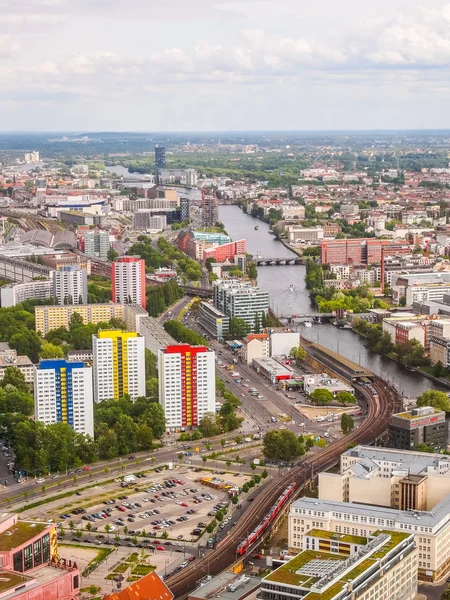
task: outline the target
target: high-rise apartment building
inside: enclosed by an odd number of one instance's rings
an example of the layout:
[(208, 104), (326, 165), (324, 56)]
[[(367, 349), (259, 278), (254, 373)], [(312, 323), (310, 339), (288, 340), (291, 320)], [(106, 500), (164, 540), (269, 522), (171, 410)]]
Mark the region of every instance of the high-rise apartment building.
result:
[(145, 309), (146, 305), (146, 288), (145, 261), (139, 257), (135, 256), (126, 256), (118, 259), (112, 266), (112, 300), (114, 303), (137, 304)]
[(96, 231), (88, 231), (83, 233), (84, 247), (84, 253), (89, 256), (99, 258), (103, 260), (107, 259), (108, 252), (110, 248), (109, 233), (106, 231), (98, 230)]
[(59, 305), (75, 305), (87, 303), (87, 271), (74, 266), (68, 266), (50, 272), (50, 279), (52, 283), (52, 297), (55, 298)]
[(205, 195), (202, 189), (202, 222), (204, 226), (213, 226), (217, 223), (219, 219), (218, 214), (218, 206), (217, 199), (215, 195)]
[(93, 338), (94, 376), (94, 402), (111, 399), (117, 400), (128, 394), (133, 400), (141, 396), (145, 396), (145, 341), (143, 336), (135, 332), (126, 332), (119, 330), (100, 330)]
[(81, 362), (70, 362), (63, 359), (51, 359), (49, 360), (42, 360), (35, 370), (34, 392), (35, 406), (35, 419), (46, 424), (52, 424), (60, 422), (67, 423), (78, 433), (94, 436), (93, 406), (92, 368)]
[(155, 147), (155, 165), (156, 169), (164, 169), (166, 166), (166, 152), (165, 147), (157, 145)]
[(191, 187), (196, 185), (197, 183), (197, 173), (195, 169), (186, 169), (185, 175), (186, 177), (186, 185)]
[(167, 429), (173, 431), (182, 428), (196, 427), (206, 413), (215, 413), (215, 352), (203, 346), (191, 346), (187, 344), (178, 344), (159, 350), (158, 357), (159, 385), (159, 400), (164, 410)]

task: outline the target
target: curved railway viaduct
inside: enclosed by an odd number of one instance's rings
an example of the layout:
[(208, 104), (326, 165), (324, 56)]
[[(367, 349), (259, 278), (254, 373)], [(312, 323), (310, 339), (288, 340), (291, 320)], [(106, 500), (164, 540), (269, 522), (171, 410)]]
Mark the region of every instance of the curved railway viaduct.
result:
[(236, 549), (240, 541), (246, 537), (248, 531), (252, 531), (278, 498), (281, 490), (294, 481), (298, 484), (296, 495), (300, 495), (311, 481), (311, 473), (325, 470), (337, 463), (341, 454), (348, 448), (349, 444), (370, 444), (384, 434), (387, 428), (390, 414), (400, 408), (399, 399), (395, 391), (375, 375), (372, 386), (354, 385), (357, 391), (367, 404), (367, 417), (359, 428), (343, 438), (331, 444), (322, 452), (311, 457), (284, 475), (276, 478), (266, 484), (262, 491), (251, 504), (236, 525), (214, 550), (201, 559), (192, 563), (182, 571), (168, 578), (166, 582), (177, 600), (185, 599), (196, 584), (206, 573), (213, 575), (220, 573), (236, 561)]

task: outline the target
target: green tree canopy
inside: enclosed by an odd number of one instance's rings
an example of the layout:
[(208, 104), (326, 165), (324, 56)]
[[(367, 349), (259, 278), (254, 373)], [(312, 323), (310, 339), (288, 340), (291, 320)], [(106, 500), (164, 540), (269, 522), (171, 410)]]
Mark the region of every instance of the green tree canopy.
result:
[(327, 405), (332, 403), (334, 399), (333, 395), (328, 389), (324, 388), (318, 388), (308, 395), (310, 399), (313, 404), (322, 405)]
[(303, 445), (297, 436), (291, 431), (287, 429), (282, 430), (273, 430), (266, 433), (263, 440), (264, 452), (265, 457), (271, 460), (280, 460), (290, 462), (299, 456), (303, 448)]
[(450, 400), (445, 393), (437, 390), (427, 390), (420, 395), (417, 399), (417, 403), (416, 403), (418, 407), (431, 406), (435, 408), (446, 412), (450, 412)]

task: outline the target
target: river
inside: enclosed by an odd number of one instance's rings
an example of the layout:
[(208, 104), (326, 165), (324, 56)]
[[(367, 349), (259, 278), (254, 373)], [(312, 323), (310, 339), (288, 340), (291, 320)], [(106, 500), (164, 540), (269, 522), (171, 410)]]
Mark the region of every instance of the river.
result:
[[(352, 331), (339, 329), (328, 323), (307, 328), (299, 325), (299, 330), (304, 338), (319, 343), (349, 359), (354, 361), (371, 370), (396, 387), (404, 396), (414, 398), (427, 389), (444, 389), (428, 379), (408, 370), (390, 359), (369, 351), (363, 344), (363, 339)], [(315, 312), (315, 308), (311, 305), (304, 281), (305, 267), (300, 265), (290, 266), (270, 266), (258, 267), (258, 286), (270, 293), (271, 307), (277, 315), (305, 314)], [(295, 256), (293, 252), (289, 250), (279, 241), (269, 234), (270, 227), (265, 223), (242, 212), (239, 207), (233, 205), (219, 206), (219, 216), (231, 238), (235, 240), (246, 239), (248, 252), (252, 254), (260, 253), (263, 257), (276, 258)], [(294, 284), (294, 290), (290, 291), (290, 284)]]

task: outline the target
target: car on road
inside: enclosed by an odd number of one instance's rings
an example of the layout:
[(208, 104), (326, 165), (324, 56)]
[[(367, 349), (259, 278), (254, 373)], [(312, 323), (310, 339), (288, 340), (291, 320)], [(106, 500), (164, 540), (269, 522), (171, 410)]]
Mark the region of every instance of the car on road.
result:
[(156, 549), (160, 551), (165, 551), (166, 549), (162, 546), (157, 546)]
[(89, 468), (90, 467), (86, 466), (81, 470), (86, 471), (90, 470), (89, 469)]
[(37, 484), (41, 484), (45, 482), (45, 479), (41, 477), (42, 478), (38, 478), (36, 481)]

